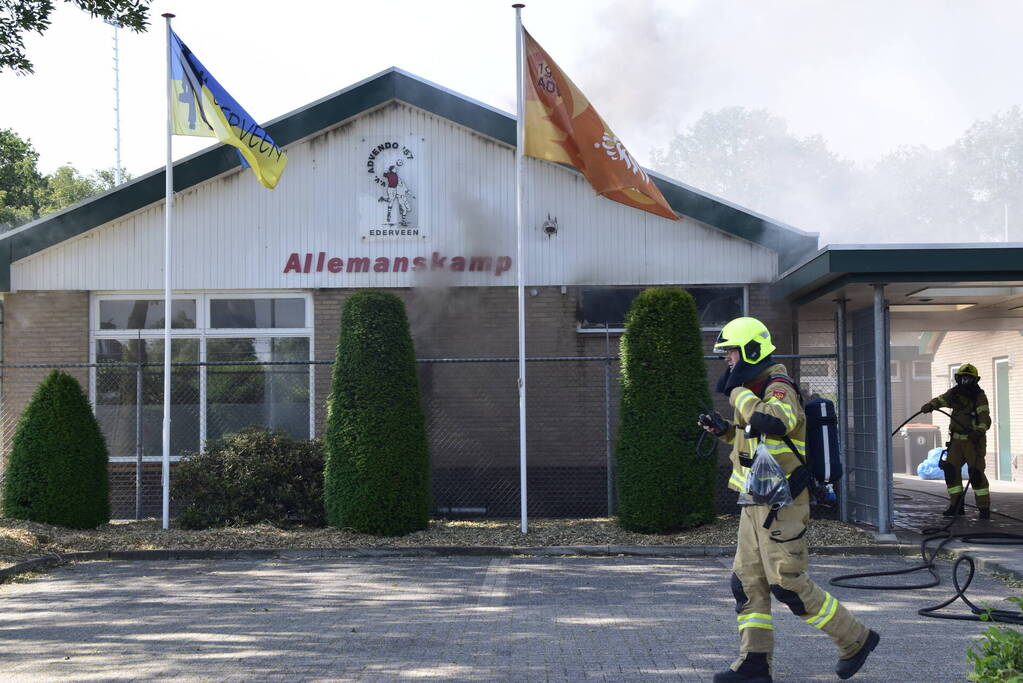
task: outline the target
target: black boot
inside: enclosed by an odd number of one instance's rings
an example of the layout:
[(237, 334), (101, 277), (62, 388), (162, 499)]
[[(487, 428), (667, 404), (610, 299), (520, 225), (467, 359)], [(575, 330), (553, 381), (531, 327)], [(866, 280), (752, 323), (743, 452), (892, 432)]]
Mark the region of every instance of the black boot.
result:
[(957, 494), (957, 496), (951, 500), (949, 507), (941, 514), (946, 517), (961, 516), (965, 515), (964, 508), (964, 502), (962, 494)]
[(747, 683), (772, 683), (767, 657), (767, 653), (749, 652), (736, 672), (730, 669), (715, 674), (713, 678), (714, 683), (742, 682)]
[(870, 630), (866, 641), (858, 653), (847, 659), (840, 659), (837, 664), (835, 671), (839, 678), (844, 680), (849, 678), (856, 674), (862, 667), (871, 651), (873, 651), (879, 642), (880, 638), (878, 634), (872, 630)]
[(991, 516), (989, 508), (979, 508), (978, 520), (990, 520)]

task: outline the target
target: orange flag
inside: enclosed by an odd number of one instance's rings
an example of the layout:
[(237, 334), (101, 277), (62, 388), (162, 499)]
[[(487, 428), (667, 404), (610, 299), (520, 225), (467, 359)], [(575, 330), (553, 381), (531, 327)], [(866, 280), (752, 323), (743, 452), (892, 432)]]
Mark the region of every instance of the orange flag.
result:
[(678, 218), (653, 182), (610, 129), (586, 98), (531, 36), (523, 28), (526, 65), (524, 81), (525, 134), (524, 155), (574, 166), (584, 174), (596, 192), (612, 200), (673, 220)]

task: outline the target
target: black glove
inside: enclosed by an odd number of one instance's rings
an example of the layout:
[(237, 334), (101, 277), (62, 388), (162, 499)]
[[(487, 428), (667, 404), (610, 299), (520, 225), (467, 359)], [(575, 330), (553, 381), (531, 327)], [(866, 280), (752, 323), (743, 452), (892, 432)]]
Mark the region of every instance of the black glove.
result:
[(921, 413), (929, 413), (933, 411), (935, 409), (930, 405), (932, 404), (928, 403), (922, 406), (920, 410)]
[(726, 420), (718, 413), (714, 412), (709, 414), (705, 413), (701, 413), (698, 417), (698, 422), (701, 426), (709, 428), (715, 436), (721, 436), (727, 431), (729, 426)]

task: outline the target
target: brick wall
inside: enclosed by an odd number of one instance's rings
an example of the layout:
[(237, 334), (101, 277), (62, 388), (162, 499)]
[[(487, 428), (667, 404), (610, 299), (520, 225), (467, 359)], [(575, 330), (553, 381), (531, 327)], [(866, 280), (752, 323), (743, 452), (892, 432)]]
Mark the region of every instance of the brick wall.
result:
[[(27, 291), (4, 294), (3, 339), (3, 363), (10, 364), (46, 363), (61, 362), (83, 363), (88, 361), (88, 292), (45, 292)], [(37, 386), (53, 370), (48, 368), (33, 369), (4, 369), (0, 391), (0, 441), (5, 455), (9, 450), (10, 440), (22, 412), (30, 400)], [(87, 388), (88, 372), (86, 368), (68, 368), (64, 370), (74, 376)]]
[[(997, 419), (995, 376), (995, 359), (1009, 358), (1009, 378), (1008, 395), (1009, 399), (1012, 481), (1023, 482), (1023, 395), (1019, 392), (1023, 384), (1023, 334), (1018, 331), (954, 331), (946, 333), (935, 353), (932, 368), (932, 395), (937, 396), (949, 388), (948, 369), (950, 365), (975, 364), (981, 375), (981, 385), (987, 394), (993, 419)], [(992, 425), (992, 430), (988, 432), (986, 470), (990, 480), (997, 476), (997, 449), (996, 425)], [(934, 423), (942, 426), (943, 434), (947, 436), (948, 418), (938, 413), (934, 413)]]
[[(554, 497), (579, 506), (602, 507), (600, 491), (606, 490), (607, 438), (605, 404), (605, 371), (610, 373), (612, 448), (620, 398), (618, 362), (607, 368), (603, 362), (528, 363), (527, 368), (527, 414), (531, 496), (536, 492), (539, 506)], [(479, 486), (515, 492), (518, 486), (518, 424), (517, 363), (419, 364), (420, 383), (433, 442), (431, 446), (435, 468), (461, 472), (462, 478), (483, 477), (482, 472), (503, 472), (498, 481), (479, 482)], [(516, 290), (512, 288), (453, 288), (447, 289), (391, 290), (406, 302), (417, 358), (480, 358), (517, 356)], [(577, 288), (541, 287), (526, 289), (526, 356), (531, 357), (569, 357), (618, 355), (619, 334), (577, 333)], [(342, 303), (355, 289), (331, 289), (314, 292), (316, 358), (329, 359), (335, 355)], [(788, 305), (769, 300), (764, 285), (750, 290), (750, 311), (779, 333), (776, 343), (779, 353), (792, 353), (794, 332)], [(321, 366), (316, 373), (316, 432), (322, 436), (330, 377), (329, 366)], [(708, 382), (713, 386), (723, 367), (719, 360), (707, 361)], [(727, 448), (719, 449), (722, 492), (728, 475)], [(554, 481), (559, 488), (556, 496), (541, 496), (537, 489)], [(724, 396), (714, 395), (715, 407), (727, 416), (731, 413)], [(704, 334), (704, 352), (710, 354), (717, 334)], [(514, 514), (519, 501), (509, 494), (507, 512)], [(733, 498), (723, 492), (721, 505), (728, 508)], [(457, 507), (475, 507), (469, 499), (458, 501)]]

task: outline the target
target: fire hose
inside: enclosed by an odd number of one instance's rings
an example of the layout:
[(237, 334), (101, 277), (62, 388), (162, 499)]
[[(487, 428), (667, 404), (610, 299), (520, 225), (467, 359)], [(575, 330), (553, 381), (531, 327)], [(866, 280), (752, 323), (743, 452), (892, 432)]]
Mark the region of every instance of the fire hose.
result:
[[(930, 527), (920, 530), (924, 537), (920, 546), (922, 563), (903, 569), (889, 571), (848, 574), (832, 578), (829, 583), (838, 587), (874, 590), (915, 590), (933, 587), (940, 584), (935, 561), (938, 555), (946, 545), (954, 540), (981, 545), (1023, 545), (1023, 535), (1004, 532), (984, 532), (952, 533), (951, 528), (955, 522), (954, 516), (949, 523), (942, 527)], [(918, 615), (934, 618), (967, 621), (991, 621), (1023, 625), (1023, 612), (980, 608), (968, 599), (965, 594), (975, 575), (975, 562), (973, 557), (964, 554), (955, 561), (952, 570), (952, 580), (956, 594), (942, 603), (919, 609)], [(894, 585), (849, 582), (873, 577), (894, 576), (909, 574), (926, 570), (932, 578), (921, 583)], [(937, 614), (943, 609), (960, 599), (970, 608), (971, 615)], [(964, 581), (959, 583), (960, 566), (965, 564), (969, 570)], [(892, 437), (907, 423), (923, 411), (917, 411), (892, 432)], [(952, 415), (940, 409), (935, 409), (954, 421)], [(964, 500), (969, 487), (968, 481), (961, 495)], [(956, 421), (961, 428), (965, 426)]]

